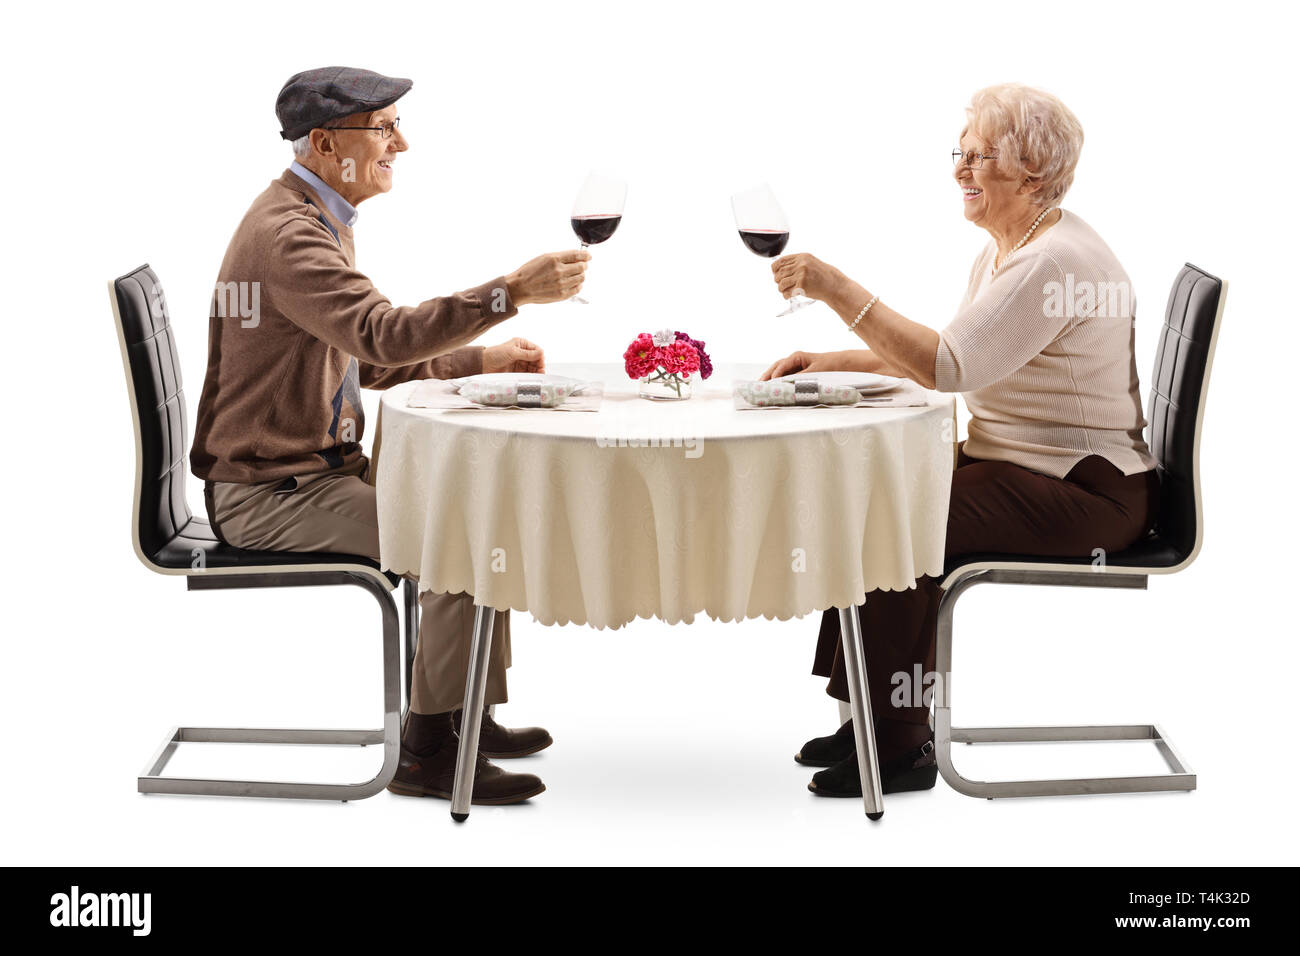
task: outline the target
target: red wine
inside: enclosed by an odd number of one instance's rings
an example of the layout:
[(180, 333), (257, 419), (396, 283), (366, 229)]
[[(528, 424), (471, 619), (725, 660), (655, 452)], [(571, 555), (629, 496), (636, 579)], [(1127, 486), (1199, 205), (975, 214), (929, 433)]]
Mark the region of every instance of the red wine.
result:
[(789, 239), (789, 231), (785, 231), (754, 229), (741, 229), (739, 233), (745, 245), (753, 252), (760, 256), (772, 258), (781, 254)]
[(571, 226), (582, 242), (589, 245), (604, 242), (612, 236), (621, 221), (621, 215), (597, 214), (571, 218)]

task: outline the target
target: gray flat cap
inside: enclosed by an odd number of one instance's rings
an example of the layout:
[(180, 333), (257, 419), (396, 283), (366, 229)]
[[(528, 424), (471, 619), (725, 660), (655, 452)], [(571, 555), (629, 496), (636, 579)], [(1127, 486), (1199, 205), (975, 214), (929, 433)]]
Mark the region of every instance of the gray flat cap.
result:
[(287, 140), (296, 139), (332, 120), (355, 114), (382, 109), (394, 103), (412, 87), (412, 80), (385, 76), (368, 70), (337, 66), (332, 66), (297, 73), (286, 82), (277, 97), (276, 113), (282, 127), (281, 136)]

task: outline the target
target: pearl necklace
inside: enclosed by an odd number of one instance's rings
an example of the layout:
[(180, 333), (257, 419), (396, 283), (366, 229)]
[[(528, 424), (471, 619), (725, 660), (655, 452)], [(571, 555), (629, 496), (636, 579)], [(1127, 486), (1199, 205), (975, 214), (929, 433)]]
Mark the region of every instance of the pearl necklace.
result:
[(997, 263), (996, 258), (992, 273), (994, 277), (1010, 257), (1027, 242), (1034, 232), (1049, 213), (1058, 207), (1047, 207), (1037, 218), (1025, 234), (1008, 252), (1002, 259), (1001, 263)]

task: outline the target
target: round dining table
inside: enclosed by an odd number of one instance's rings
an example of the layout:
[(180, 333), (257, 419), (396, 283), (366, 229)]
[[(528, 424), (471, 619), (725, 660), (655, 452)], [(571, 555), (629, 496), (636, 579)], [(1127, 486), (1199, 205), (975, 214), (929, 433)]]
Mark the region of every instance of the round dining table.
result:
[[(418, 578), (420, 591), (472, 594), (476, 612), (463, 707), (468, 714), (482, 711), (494, 613), (507, 610), (527, 612), (543, 625), (577, 623), (617, 629), (639, 617), (689, 624), (700, 613), (724, 622), (759, 617), (784, 619), (839, 608), (851, 710), (857, 745), (865, 813), (879, 820), (883, 805), (857, 607), (875, 590), (912, 588), (920, 576), (941, 574), (956, 432), (953, 396), (913, 388), (914, 406), (737, 408), (731, 383), (758, 378), (763, 365), (718, 365), (709, 380), (694, 379), (693, 397), (679, 401), (644, 400), (619, 364), (565, 364), (547, 371), (604, 386), (597, 411), (530, 408), (432, 408), (407, 405), (419, 382), (395, 386), (382, 395), (375, 474), (382, 563), (385, 570)], [(451, 816), (461, 822), (469, 816), (479, 721), (466, 721), (460, 745)]]

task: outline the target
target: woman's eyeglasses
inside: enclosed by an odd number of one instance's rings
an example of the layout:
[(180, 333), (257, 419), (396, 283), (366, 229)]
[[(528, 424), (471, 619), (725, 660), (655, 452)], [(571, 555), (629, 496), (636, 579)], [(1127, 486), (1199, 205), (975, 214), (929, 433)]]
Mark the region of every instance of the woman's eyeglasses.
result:
[(974, 151), (963, 151), (958, 148), (951, 151), (954, 165), (963, 163), (971, 169), (981, 169), (984, 160), (989, 159), (997, 159), (996, 155), (984, 154)]

